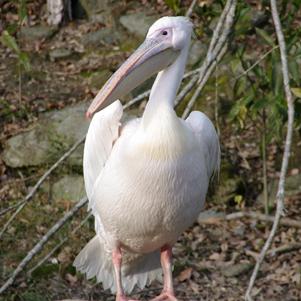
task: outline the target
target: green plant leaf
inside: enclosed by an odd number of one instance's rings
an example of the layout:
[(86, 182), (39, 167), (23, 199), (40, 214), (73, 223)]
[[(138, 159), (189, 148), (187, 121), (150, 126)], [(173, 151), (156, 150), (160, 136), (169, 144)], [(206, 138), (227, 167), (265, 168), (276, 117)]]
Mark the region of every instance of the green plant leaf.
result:
[(165, 0), (166, 5), (174, 11), (175, 13), (179, 12), (180, 8), (180, 0)]
[(273, 62), (272, 71), (272, 88), (274, 92), (275, 95), (277, 95), (281, 93), (282, 83), (282, 71), (280, 61), (276, 62), (277, 61)]
[(24, 22), (27, 17), (27, 11), (26, 4), (26, 0), (20, 0), (19, 3), (19, 7), (18, 11), (20, 23), (21, 25)]
[(29, 70), (30, 72), (31, 67), (29, 58), (27, 54), (28, 53), (22, 52), (20, 52), (19, 55), (19, 61), (21, 65), (24, 69), (24, 70), (28, 72)]
[(298, 87), (294, 88), (291, 88), (292, 93), (296, 96), (296, 97), (301, 98), (301, 88), (296, 88)]
[(246, 106), (244, 105), (242, 101), (238, 101), (232, 108), (229, 114), (229, 118), (231, 122), (232, 121), (235, 119), (239, 122), (241, 128), (244, 128), (244, 124), (247, 114), (248, 110)]
[(9, 34), (8, 31), (4, 30), (0, 38), (2, 44), (12, 50), (16, 53), (18, 54), (20, 53), (20, 49), (14, 37)]
[(256, 32), (265, 42), (271, 46), (273, 46), (274, 48), (275, 44), (273, 38), (265, 31), (262, 29), (256, 28)]
[(289, 60), (288, 64), (289, 68), (289, 70), (293, 79), (297, 85), (299, 85), (301, 80), (300, 75), (300, 65), (295, 58), (290, 60)]
[(257, 113), (258, 112), (267, 107), (269, 103), (268, 102), (268, 98), (264, 98), (266, 97), (259, 99), (255, 100), (252, 106), (251, 105), (251, 109), (252, 113), (256, 115)]

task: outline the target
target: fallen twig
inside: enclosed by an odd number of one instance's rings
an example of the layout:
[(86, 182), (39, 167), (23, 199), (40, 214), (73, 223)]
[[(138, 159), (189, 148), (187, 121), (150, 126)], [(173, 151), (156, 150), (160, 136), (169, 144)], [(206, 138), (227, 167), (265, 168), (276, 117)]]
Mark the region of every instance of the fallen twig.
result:
[(266, 254), (272, 243), (279, 225), (281, 216), (283, 215), (284, 209), (284, 204), (283, 204), (285, 189), (285, 183), (289, 158), (291, 147), (293, 129), (294, 115), (294, 106), (292, 94), (290, 89), (289, 80), (289, 75), (287, 63), (286, 46), (277, 9), (277, 5), (275, 0), (270, 0), (272, 15), (274, 23), (276, 33), (280, 50), (282, 67), (283, 81), (287, 104), (288, 106), (288, 120), (287, 131), (280, 175), (276, 199), (277, 206), (276, 210), (275, 217), (272, 228), (270, 234), (263, 247), (258, 258), (250, 280), (248, 288), (246, 292), (245, 299), (248, 301), (252, 301), (251, 292), (253, 287), (259, 270), (262, 263), (264, 259)]
[[(209, 215), (208, 218), (205, 213), (204, 217), (200, 215), (198, 222), (205, 224), (210, 224), (225, 220), (227, 221), (244, 218), (246, 217), (249, 218), (266, 222), (272, 223), (276, 220), (274, 216), (262, 214), (257, 212), (249, 211), (238, 211), (240, 212), (236, 212), (228, 214), (227, 215), (223, 213), (216, 213), (215, 212), (213, 216)], [(281, 225), (290, 227), (299, 228), (301, 229), (301, 221), (296, 220), (288, 218), (282, 218), (280, 222)]]
[[(227, 220), (238, 219), (243, 217), (247, 217), (263, 221), (272, 223), (275, 221), (275, 217), (273, 216), (263, 214), (255, 212), (249, 212), (251, 211), (246, 212), (242, 211), (241, 212), (237, 212), (226, 215), (225, 218)], [(298, 228), (301, 228), (301, 222), (299, 221), (288, 218), (283, 218), (280, 223), (281, 225)]]
[(17, 276), (21, 273), (28, 264), (37, 253), (39, 253), (47, 241), (72, 217), (73, 217), (78, 210), (84, 206), (87, 202), (88, 201), (86, 197), (84, 197), (69, 211), (57, 222), (53, 225), (50, 229), (40, 240), (28, 253), (23, 259), (18, 266), (14, 271), (9, 279), (4, 283), (0, 289), (0, 294), (4, 292), (10, 285), (12, 285)]
[(289, 252), (301, 249), (301, 243), (292, 243), (290, 244), (289, 244), (272, 249), (267, 252), (267, 255), (273, 256), (277, 255), (276, 254)]
[(3, 227), (0, 233), (0, 239), (4, 233), (15, 218), (22, 210), (26, 205), (33, 197), (41, 185), (54, 170), (65, 160), (76, 150), (78, 146), (84, 142), (85, 138), (85, 136), (81, 138), (66, 152), (49, 168), (37, 182), (35, 185), (22, 201), (18, 204), (18, 208), (12, 215)]
[[(301, 243), (295, 243), (297, 242), (285, 245), (269, 250), (266, 254), (268, 256), (275, 256), (278, 254), (280, 254), (295, 251), (301, 249)], [(249, 250), (245, 250), (245, 254), (250, 256), (253, 258), (257, 261), (258, 259), (260, 254), (256, 252)]]
[(19, 206), (21, 206), (19, 205), (25, 201), (22, 201), (18, 203), (8, 207), (4, 209), (0, 212), (0, 216), (4, 215), (9, 212), (18, 207)]
[[(32, 268), (27, 272), (27, 275), (30, 277), (34, 271), (47, 261), (57, 250), (61, 248), (62, 245), (66, 242), (67, 242), (70, 237), (70, 236), (71, 235), (67, 236), (56, 245), (48, 254), (44, 257)], [(91, 213), (89, 213), (83, 221), (76, 227), (72, 230), (70, 234), (72, 235), (76, 233), (89, 219), (91, 217)]]

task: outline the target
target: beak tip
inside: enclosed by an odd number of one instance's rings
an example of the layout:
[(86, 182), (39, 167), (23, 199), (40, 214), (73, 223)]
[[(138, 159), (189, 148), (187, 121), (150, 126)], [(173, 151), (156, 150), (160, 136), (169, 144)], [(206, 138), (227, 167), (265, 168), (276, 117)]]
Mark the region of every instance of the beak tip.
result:
[(87, 117), (85, 118), (89, 120), (92, 119), (93, 115), (93, 113), (92, 112), (88, 110), (85, 115)]

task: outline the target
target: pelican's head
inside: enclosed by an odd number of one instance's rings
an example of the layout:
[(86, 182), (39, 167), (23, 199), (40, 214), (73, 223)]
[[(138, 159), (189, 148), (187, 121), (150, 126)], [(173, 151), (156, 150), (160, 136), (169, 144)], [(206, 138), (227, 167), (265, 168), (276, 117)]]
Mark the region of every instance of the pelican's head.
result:
[(189, 46), (192, 29), (192, 24), (186, 17), (163, 17), (158, 20), (150, 27), (145, 40), (140, 46), (121, 66), (111, 77), (102, 88), (96, 96), (87, 111), (87, 116), (92, 117), (95, 112), (104, 108), (119, 98), (125, 95), (131, 91), (154, 74), (166, 68), (172, 64), (180, 54), (182, 50)]

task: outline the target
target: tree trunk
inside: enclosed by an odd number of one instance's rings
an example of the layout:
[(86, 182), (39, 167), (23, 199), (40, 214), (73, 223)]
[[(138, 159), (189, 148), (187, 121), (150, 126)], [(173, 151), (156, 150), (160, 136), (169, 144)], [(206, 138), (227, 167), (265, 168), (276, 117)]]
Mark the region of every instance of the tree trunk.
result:
[(47, 8), (48, 16), (47, 21), (49, 25), (53, 25), (57, 26), (58, 25), (62, 22), (64, 15), (64, 0), (47, 0)]

